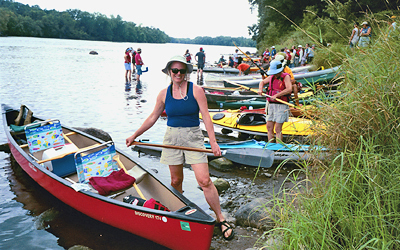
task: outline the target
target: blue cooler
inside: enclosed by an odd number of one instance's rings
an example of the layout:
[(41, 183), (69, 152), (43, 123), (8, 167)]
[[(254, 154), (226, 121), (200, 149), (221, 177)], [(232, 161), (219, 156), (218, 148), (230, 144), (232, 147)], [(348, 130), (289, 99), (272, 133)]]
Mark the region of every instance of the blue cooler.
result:
[(51, 158), (71, 152), (72, 153), (62, 157), (64, 158), (57, 159), (43, 163), (44, 167), (55, 174), (61, 177), (67, 176), (71, 174), (76, 173), (76, 167), (74, 159), (74, 153), (79, 149), (73, 144), (65, 144), (65, 145), (58, 147), (48, 149), (43, 152), (42, 160)]

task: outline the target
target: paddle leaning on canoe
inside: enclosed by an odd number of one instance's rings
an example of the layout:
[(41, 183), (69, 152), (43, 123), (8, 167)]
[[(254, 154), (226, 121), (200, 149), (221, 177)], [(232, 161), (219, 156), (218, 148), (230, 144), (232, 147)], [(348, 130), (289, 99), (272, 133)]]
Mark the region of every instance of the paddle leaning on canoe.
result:
[(233, 229), (225, 220), (220, 207), (218, 192), (210, 178), (209, 173), (207, 155), (203, 152), (190, 151), (173, 148), (167, 148), (167, 146), (177, 146), (204, 149), (204, 137), (200, 128), (199, 112), (205, 117), (209, 117), (203, 120), (209, 137), (212, 151), (215, 156), (221, 156), (221, 151), (216, 141), (214, 130), (208, 111), (207, 101), (203, 89), (199, 86), (187, 81), (187, 77), (193, 70), (192, 64), (186, 62), (184, 56), (174, 56), (168, 62), (162, 72), (171, 77), (171, 84), (166, 88), (161, 90), (157, 97), (156, 105), (153, 111), (140, 127), (131, 136), (126, 139), (126, 145), (129, 146), (133, 144), (136, 138), (153, 126), (165, 109), (168, 118), (166, 135), (164, 137), (164, 146), (161, 158), (161, 163), (169, 165), (171, 176), (171, 184), (178, 192), (183, 193), (182, 185), (183, 179), (183, 163), (190, 164), (194, 172), (196, 179), (204, 194), (207, 202), (216, 215), (218, 224), (225, 239), (230, 240), (234, 237), (234, 233)]

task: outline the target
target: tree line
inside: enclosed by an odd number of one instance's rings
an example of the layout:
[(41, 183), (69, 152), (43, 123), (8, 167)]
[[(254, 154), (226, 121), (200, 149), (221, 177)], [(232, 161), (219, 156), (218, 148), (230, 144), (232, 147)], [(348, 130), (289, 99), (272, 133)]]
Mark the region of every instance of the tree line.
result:
[(111, 18), (99, 13), (90, 13), (74, 9), (61, 12), (54, 10), (43, 10), (37, 5), (31, 7), (11, 0), (0, 0), (0, 35), (5, 36), (20, 36), (37, 37), (54, 38), (77, 39), (106, 41), (127, 42), (165, 43), (170, 41), (170, 37), (160, 30), (152, 27), (141, 27), (132, 22), (123, 21), (119, 14), (117, 17), (111, 16)]
[(0, 0), (0, 36), (19, 36), (88, 40), (123, 42), (164, 43), (183, 43), (209, 45), (227, 45), (232, 46), (232, 39), (241, 46), (246, 46), (255, 47), (255, 42), (250, 39), (242, 38), (220, 37), (213, 38), (209, 37), (197, 37), (194, 39), (188, 39), (172, 38), (162, 31), (157, 28), (151, 27), (143, 27), (132, 22), (124, 21), (120, 15), (108, 17), (100, 13), (90, 13), (76, 9), (71, 9), (61, 12), (54, 10), (43, 10), (38, 5), (31, 6), (16, 2), (12, 0)]
[(252, 38), (257, 41), (257, 47), (260, 48), (268, 45), (283, 44), (287, 41), (298, 42), (304, 41), (323, 44), (330, 43), (347, 43), (355, 21), (361, 22), (366, 21), (370, 23), (373, 28), (386, 28), (389, 17), (397, 13), (400, 0), (293, 0), (248, 0), (252, 9), (258, 9), (259, 20), (257, 24), (249, 27), (249, 31), (252, 35)]

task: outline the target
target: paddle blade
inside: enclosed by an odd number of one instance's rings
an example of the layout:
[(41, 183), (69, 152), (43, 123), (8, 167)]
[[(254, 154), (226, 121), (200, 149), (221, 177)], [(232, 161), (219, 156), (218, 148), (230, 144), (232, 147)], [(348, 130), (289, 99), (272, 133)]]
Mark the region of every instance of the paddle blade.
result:
[(274, 151), (265, 149), (253, 148), (238, 148), (234, 149), (228, 149), (223, 156), (227, 159), (231, 160), (233, 162), (245, 165), (257, 167), (259, 166), (263, 168), (269, 168), (272, 166), (274, 159)]

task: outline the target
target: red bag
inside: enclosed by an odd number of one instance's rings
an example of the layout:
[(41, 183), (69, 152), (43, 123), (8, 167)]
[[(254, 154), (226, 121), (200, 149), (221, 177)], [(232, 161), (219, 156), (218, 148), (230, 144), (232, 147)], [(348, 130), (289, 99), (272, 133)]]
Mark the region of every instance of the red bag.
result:
[(159, 202), (155, 200), (152, 198), (148, 200), (147, 199), (143, 206), (144, 207), (145, 207), (158, 210), (166, 211), (170, 211), (170, 210)]

